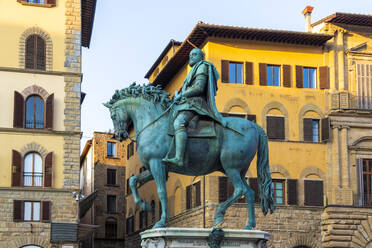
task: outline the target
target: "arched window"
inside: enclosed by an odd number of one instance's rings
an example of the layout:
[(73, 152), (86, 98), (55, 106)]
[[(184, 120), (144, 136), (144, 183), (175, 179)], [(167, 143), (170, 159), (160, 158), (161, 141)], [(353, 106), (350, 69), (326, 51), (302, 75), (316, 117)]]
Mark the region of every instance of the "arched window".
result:
[(42, 38), (38, 35), (30, 35), (26, 40), (26, 52), (25, 65), (26, 69), (28, 69), (45, 70), (46, 54), (46, 48), (44, 39)]
[(41, 156), (37, 153), (33, 152), (28, 154), (24, 157), (24, 171), (23, 176), (24, 186), (42, 186), (42, 177), (43, 179), (42, 169), (43, 165)]
[(43, 248), (41, 246), (31, 245), (25, 245), (27, 246), (22, 246), (22, 248)]
[(116, 239), (117, 237), (117, 220), (114, 218), (110, 217), (106, 219), (105, 226), (105, 237), (111, 239)]
[(25, 114), (26, 112), (25, 119), (25, 127), (28, 128), (33, 128), (40, 129), (44, 128), (44, 103), (42, 99), (42, 98), (37, 95), (33, 95), (29, 97), (28, 97), (26, 101), (26, 109)]

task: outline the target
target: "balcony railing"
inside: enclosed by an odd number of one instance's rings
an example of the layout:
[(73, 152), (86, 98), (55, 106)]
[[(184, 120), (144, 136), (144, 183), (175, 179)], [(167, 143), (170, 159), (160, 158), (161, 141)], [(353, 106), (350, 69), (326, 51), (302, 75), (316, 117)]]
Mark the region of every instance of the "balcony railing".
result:
[(355, 197), (356, 201), (356, 205), (359, 206), (368, 206), (372, 207), (372, 194), (356, 194)]
[(42, 186), (42, 177), (43, 179), (42, 173), (28, 172), (24, 172), (24, 186)]

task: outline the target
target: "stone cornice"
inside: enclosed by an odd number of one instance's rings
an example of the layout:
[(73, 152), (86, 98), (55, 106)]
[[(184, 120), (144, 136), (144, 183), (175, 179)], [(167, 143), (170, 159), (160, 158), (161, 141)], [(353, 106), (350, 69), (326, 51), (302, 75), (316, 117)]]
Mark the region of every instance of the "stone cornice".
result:
[[(34, 187), (0, 187), (0, 191), (14, 191), (39, 192), (49, 192), (68, 193), (72, 193), (73, 191), (78, 192), (79, 192), (79, 189), (71, 189), (53, 188)], [(73, 197), (73, 195), (70, 196)]]
[(54, 135), (69, 136), (73, 135), (77, 135), (81, 136), (82, 134), (82, 132), (72, 131), (60, 131), (44, 129), (32, 129), (14, 128), (8, 128), (0, 127), (0, 132), (19, 133), (23, 133), (27, 134), (28, 133), (37, 134)]
[(81, 73), (73, 72), (55, 71), (48, 71), (34, 70), (17, 68), (9, 67), (0, 67), (0, 71), (11, 72), (25, 73), (34, 74), (54, 75), (59, 76), (73, 76), (80, 77), (82, 80), (83, 74)]

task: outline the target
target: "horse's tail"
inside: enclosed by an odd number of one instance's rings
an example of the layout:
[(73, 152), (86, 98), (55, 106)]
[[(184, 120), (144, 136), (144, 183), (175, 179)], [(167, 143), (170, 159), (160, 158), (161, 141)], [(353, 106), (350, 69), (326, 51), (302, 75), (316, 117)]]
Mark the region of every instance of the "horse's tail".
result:
[(266, 135), (264, 131), (260, 126), (256, 124), (256, 129), (258, 133), (259, 138), (258, 142), (257, 161), (257, 172), (258, 190), (260, 201), (261, 208), (265, 216), (268, 212), (269, 209), (272, 214), (275, 209), (273, 186), (269, 165), (268, 143)]

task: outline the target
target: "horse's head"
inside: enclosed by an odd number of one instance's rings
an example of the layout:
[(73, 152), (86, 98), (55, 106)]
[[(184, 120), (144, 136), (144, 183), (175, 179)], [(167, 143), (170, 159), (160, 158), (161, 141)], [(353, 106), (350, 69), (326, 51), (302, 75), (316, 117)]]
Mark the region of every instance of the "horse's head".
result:
[(110, 109), (110, 113), (114, 128), (114, 137), (115, 139), (120, 141), (120, 142), (128, 138), (129, 137), (128, 130), (131, 121), (130, 119), (127, 112), (123, 109), (123, 107), (118, 106), (114, 106), (117, 104), (104, 103), (103, 105)]

